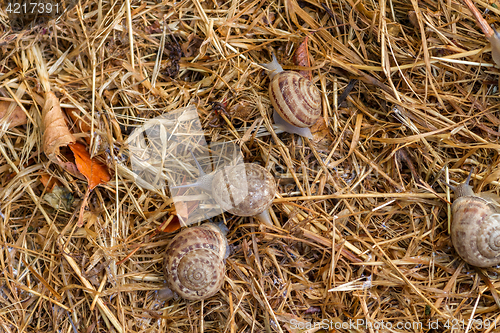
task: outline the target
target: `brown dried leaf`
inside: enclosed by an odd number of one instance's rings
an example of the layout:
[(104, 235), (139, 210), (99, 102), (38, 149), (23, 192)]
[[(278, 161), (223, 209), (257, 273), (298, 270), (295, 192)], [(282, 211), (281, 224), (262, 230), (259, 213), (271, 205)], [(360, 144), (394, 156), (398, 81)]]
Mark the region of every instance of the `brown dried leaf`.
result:
[(89, 117), (86, 115), (81, 115), (79, 110), (76, 108), (66, 108), (65, 110), (64, 108), (64, 113), (70, 117), (73, 122), (80, 133), (80, 135), (85, 135), (81, 137), (86, 141), (86, 142), (89, 146), (91, 142), (91, 126), (89, 125), (90, 121)]
[[(329, 134), (329, 129), (328, 131), (327, 125), (324, 119), (319, 119), (310, 129), (313, 136), (314, 141), (318, 143), (321, 141), (326, 141), (323, 143), (327, 146), (331, 145), (331, 140), (333, 140)], [(296, 50), (294, 56), (294, 62), (297, 66), (306, 67), (310, 67), (311, 63), (308, 48), (308, 37), (306, 37), (299, 45)], [(312, 74), (310, 70), (300, 70), (299, 73), (305, 78), (312, 80)]]
[(17, 126), (26, 124), (27, 123), (27, 119), (26, 115), (20, 106), (16, 106), (8, 118), (9, 119), (4, 119), (4, 118), (7, 114), (8, 111), (11, 104), (11, 102), (4, 101), (0, 101), (0, 124), (6, 121), (9, 122), (8, 129), (12, 128)]
[[(310, 60), (308, 48), (308, 37), (306, 37), (300, 44), (297, 48), (294, 55), (294, 61), (296, 65), (304, 67), (310, 67)], [(300, 70), (299, 73), (300, 74), (304, 77), (310, 80), (312, 79), (312, 76), (311, 71), (307, 70)]]
[(160, 24), (158, 20), (156, 20), (150, 25), (145, 27), (145, 32), (149, 35), (153, 34), (157, 34), (162, 33), (161, 25)]
[(52, 207), (57, 210), (62, 209), (66, 211), (70, 211), (74, 200), (73, 194), (66, 188), (62, 186), (55, 185), (55, 186), (50, 193), (46, 193), (42, 198)]
[(181, 49), (185, 57), (191, 57), (197, 54), (201, 45), (202, 45), (203, 41), (203, 40), (193, 33), (188, 36), (188, 38), (186, 42), (181, 44)]
[(331, 145), (333, 141), (333, 137), (332, 137), (325, 121), (322, 117), (310, 128), (313, 138), (316, 143), (317, 144), (321, 144), (320, 143), (326, 147), (330, 146)]
[(59, 99), (51, 92), (47, 92), (45, 98), (45, 102), (42, 113), (43, 133), (43, 149), (48, 158), (52, 161), (59, 164), (60, 160), (57, 156), (60, 155), (60, 148), (68, 145), (68, 144), (76, 142), (76, 138), (70, 132), (67, 125), (62, 111), (60, 106)]
[(245, 101), (241, 101), (237, 103), (230, 106), (228, 113), (234, 116), (232, 117), (238, 119), (239, 119), (243, 121), (248, 121), (248, 119), (252, 114), (255, 108), (247, 102)]

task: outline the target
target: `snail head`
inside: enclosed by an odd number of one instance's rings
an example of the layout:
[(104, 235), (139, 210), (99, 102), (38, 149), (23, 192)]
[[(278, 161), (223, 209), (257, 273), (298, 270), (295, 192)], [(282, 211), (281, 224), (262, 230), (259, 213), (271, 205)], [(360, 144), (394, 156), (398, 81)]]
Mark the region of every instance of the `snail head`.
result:
[(203, 170), (201, 166), (195, 156), (191, 149), (190, 152), (198, 169), (199, 175), (196, 182), (191, 184), (182, 185), (176, 186), (171, 186), (170, 189), (187, 188), (197, 187), (202, 189), (208, 192), (211, 192), (211, 188), (212, 182), (214, 175), (213, 173), (206, 174)]
[(229, 228), (226, 226), (224, 222), (220, 221), (221, 222), (208, 222), (207, 224), (213, 225), (215, 227), (225, 236), (227, 236), (228, 232), (229, 232)]
[(272, 54), (273, 60), (269, 63), (264, 63), (258, 64), (266, 68), (269, 72), (269, 76), (271, 80), (272, 80), (275, 75), (281, 72), (283, 72), (283, 68), (281, 66), (278, 62), (276, 57), (274, 53)]
[(473, 168), (471, 168), (470, 172), (465, 182), (461, 183), (456, 186), (453, 186), (445, 182), (445, 183), (448, 187), (454, 191), (456, 199), (457, 198), (467, 196), (473, 196), (474, 194), (473, 189), (471, 185), (469, 185), (473, 171)]

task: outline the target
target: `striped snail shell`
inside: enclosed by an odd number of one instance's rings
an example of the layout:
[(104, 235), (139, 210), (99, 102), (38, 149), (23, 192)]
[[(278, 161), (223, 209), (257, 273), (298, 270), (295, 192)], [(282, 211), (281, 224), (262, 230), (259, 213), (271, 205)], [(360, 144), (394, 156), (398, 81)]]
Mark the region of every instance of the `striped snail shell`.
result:
[(322, 111), (322, 100), (320, 90), (309, 80), (296, 72), (290, 71), (284, 71), (277, 61), (276, 57), (273, 54), (273, 62), (262, 65), (270, 70), (270, 74), (269, 96), (274, 109), (273, 117), (277, 126), (290, 133), (295, 133), (306, 137), (313, 138), (309, 128), (312, 127), (321, 115)]
[(212, 223), (205, 223), (203, 225), (184, 229), (174, 237), (167, 247), (164, 258), (164, 272), (169, 288), (183, 298), (190, 300), (198, 300), (205, 299), (212, 296), (217, 293), (220, 289), (224, 280), (225, 272), (225, 260), (229, 254), (229, 249), (226, 237), (227, 229), (223, 224), (219, 225)]
[(500, 212), (497, 203), (490, 199), (481, 197), (474, 193), (469, 183), (472, 172), (472, 170), (466, 181), (456, 186), (447, 185), (455, 191), (455, 199), (452, 205), (452, 211), (451, 238), (455, 249), (462, 259), (473, 266), (482, 267), (490, 267), (500, 264)]

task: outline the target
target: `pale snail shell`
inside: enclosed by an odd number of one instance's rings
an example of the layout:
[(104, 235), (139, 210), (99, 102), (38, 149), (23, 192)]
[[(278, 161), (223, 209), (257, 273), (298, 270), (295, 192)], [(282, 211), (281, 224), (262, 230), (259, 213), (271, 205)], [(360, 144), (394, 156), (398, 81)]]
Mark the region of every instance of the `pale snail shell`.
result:
[(276, 57), (273, 54), (273, 62), (262, 65), (271, 71), (270, 74), (269, 96), (274, 109), (273, 116), (275, 122), (277, 126), (287, 132), (301, 135), (305, 137), (313, 138), (309, 128), (314, 125), (321, 115), (322, 111), (322, 100), (320, 90), (309, 80), (296, 72), (290, 71), (284, 71), (277, 61)]
[(500, 263), (500, 212), (497, 205), (491, 200), (476, 195), (469, 184), (471, 173), (465, 182), (454, 187), (450, 186), (455, 191), (455, 199), (452, 205), (452, 214), (453, 218), (451, 226), (451, 239), (456, 251), (462, 259), (473, 266), (482, 267), (489, 267), (494, 266)]
[(226, 167), (215, 173), (213, 178), (211, 187), (212, 195), (222, 209), (234, 215), (241, 216), (255, 216), (267, 211), (272, 203), (276, 192), (276, 183), (274, 177), (264, 168), (258, 164), (250, 163), (245, 163)]
[(232, 166), (227, 166), (213, 173), (205, 174), (195, 157), (195, 159), (200, 175), (196, 183), (187, 185), (175, 186), (170, 188), (195, 187), (199, 187), (210, 193), (219, 206), (224, 210), (234, 215), (241, 216), (254, 216), (263, 222), (268, 225), (273, 225), (269, 212), (269, 208), (271, 205), (275, 196), (277, 188), (276, 182), (272, 174), (260, 165), (252, 163), (243, 163)]
[(226, 238), (227, 228), (222, 223), (220, 226), (212, 223), (205, 223), (203, 225), (184, 229), (174, 237), (167, 247), (164, 258), (164, 274), (169, 288), (183, 298), (190, 300), (201, 300), (212, 296), (217, 293), (220, 289), (224, 280), (225, 272), (225, 260), (229, 253), (229, 249)]

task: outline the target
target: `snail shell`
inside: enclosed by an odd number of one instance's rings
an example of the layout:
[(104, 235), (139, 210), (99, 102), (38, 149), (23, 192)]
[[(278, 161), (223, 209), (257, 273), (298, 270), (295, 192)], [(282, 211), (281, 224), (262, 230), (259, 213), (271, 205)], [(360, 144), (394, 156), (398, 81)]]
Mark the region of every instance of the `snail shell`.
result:
[(274, 109), (273, 118), (278, 127), (281, 127), (284, 131), (312, 138), (312, 134), (308, 128), (314, 125), (321, 115), (322, 111), (322, 102), (320, 90), (309, 80), (296, 72), (290, 71), (284, 71), (277, 61), (276, 57), (273, 54), (273, 62), (263, 65), (272, 72), (270, 72), (269, 96)]
[(227, 232), (227, 228), (211, 223), (202, 224), (204, 225), (184, 229), (174, 237), (167, 247), (164, 259), (164, 272), (169, 288), (183, 298), (190, 300), (201, 300), (212, 296), (217, 293), (220, 289), (224, 280), (225, 272), (225, 260), (229, 253), (226, 236)]
[(227, 166), (213, 173), (205, 174), (193, 154), (194, 161), (196, 162), (200, 175), (196, 182), (191, 184), (169, 187), (172, 189), (190, 187), (199, 187), (210, 193), (213, 198), (223, 210), (238, 216), (254, 216), (266, 224), (272, 226), (273, 224), (269, 213), (269, 209), (275, 196), (277, 188), (275, 180), (271, 173), (264, 168), (257, 164), (249, 163), (243, 163), (232, 166)]
[(296, 72), (288, 71), (284, 71), (274, 75), (269, 87), (269, 93), (272, 105), (278, 114), (291, 125), (302, 128), (311, 127), (321, 115), (322, 111), (321, 98), (321, 94), (319, 90), (312, 82)]
[(212, 195), (222, 209), (234, 215), (241, 216), (254, 216), (268, 210), (275, 196), (276, 190), (276, 183), (274, 177), (264, 168), (258, 164), (248, 163), (244, 163), (233, 166), (226, 167), (219, 171), (215, 174), (212, 183)]
[(457, 252), (463, 260), (472, 265), (479, 267), (489, 267), (494, 266), (500, 263), (500, 216), (498, 206), (492, 200), (478, 196), (473, 192), (472, 187), (468, 184), (470, 179), (470, 174), (467, 181), (455, 187), (450, 186), (455, 192), (456, 198), (452, 205), (452, 214), (453, 218), (451, 226), (451, 236), (452, 242)]

